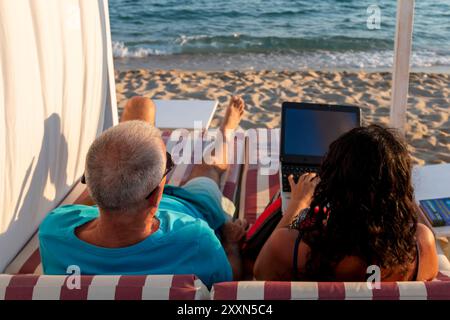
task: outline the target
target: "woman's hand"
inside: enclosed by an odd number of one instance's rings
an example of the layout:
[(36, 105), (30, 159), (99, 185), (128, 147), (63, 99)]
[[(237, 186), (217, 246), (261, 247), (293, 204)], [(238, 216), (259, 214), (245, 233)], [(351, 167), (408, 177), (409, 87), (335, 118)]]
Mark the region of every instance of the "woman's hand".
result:
[(297, 183), (295, 183), (293, 175), (289, 175), (288, 179), (291, 189), (291, 203), (299, 209), (302, 208), (309, 207), (311, 204), (315, 189), (320, 180), (319, 176), (315, 173), (306, 173), (300, 177)]

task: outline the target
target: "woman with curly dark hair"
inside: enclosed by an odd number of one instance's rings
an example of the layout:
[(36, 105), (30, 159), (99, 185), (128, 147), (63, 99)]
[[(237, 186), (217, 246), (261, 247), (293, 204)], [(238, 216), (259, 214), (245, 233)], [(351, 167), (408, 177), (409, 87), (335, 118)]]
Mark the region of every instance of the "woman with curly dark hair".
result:
[(332, 143), (321, 167), (319, 175), (311, 174), (303, 175), (296, 184), (290, 176), (292, 199), (282, 219), (262, 249), (255, 263), (254, 274), (257, 280), (360, 281), (367, 281), (367, 266), (375, 265), (380, 268), (382, 281), (432, 280), (438, 273), (438, 261), (434, 237), (431, 231), (424, 225), (417, 222), (418, 209), (415, 204), (411, 175), (411, 160), (405, 143), (392, 131), (376, 125), (351, 130)]

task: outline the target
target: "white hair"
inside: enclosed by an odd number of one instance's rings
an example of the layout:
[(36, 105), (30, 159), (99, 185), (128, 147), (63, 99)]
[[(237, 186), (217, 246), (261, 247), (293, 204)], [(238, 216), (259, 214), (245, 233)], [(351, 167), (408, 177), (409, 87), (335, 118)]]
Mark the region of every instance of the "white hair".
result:
[(121, 123), (105, 131), (92, 144), (87, 154), (85, 175), (88, 188), (92, 198), (100, 208), (112, 211), (135, 211), (144, 203), (146, 196), (160, 184), (165, 166), (164, 145), (161, 138), (161, 133), (158, 129), (143, 121), (136, 120)]

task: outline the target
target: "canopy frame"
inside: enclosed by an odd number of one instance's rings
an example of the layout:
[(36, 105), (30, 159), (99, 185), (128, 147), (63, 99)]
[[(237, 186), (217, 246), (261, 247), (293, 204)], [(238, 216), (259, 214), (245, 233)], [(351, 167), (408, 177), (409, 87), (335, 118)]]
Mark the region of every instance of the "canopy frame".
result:
[(414, 10), (415, 0), (398, 0), (397, 7), (397, 20), (394, 55), (392, 81), (392, 91), (390, 117), (390, 126), (397, 129), (402, 133), (405, 134), (407, 119), (408, 92), (409, 88), (410, 65), (412, 46), (412, 42), (414, 15)]

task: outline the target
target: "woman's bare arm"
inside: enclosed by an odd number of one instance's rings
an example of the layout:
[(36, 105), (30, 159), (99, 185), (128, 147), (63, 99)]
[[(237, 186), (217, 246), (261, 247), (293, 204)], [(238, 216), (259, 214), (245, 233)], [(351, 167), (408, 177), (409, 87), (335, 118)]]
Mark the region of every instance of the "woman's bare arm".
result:
[[(287, 281), (292, 280), (293, 274), (293, 263), (295, 242), (298, 236), (298, 231), (286, 228), (281, 228), (276, 230), (275, 230), (262, 249), (256, 260), (254, 267), (254, 276), (256, 280)], [(302, 241), (298, 248), (298, 258), (297, 263), (299, 270), (304, 269), (310, 251), (310, 247)]]
[[(291, 280), (292, 276), (293, 256), (293, 252), (296, 239), (298, 235), (298, 231), (287, 228), (291, 223), (295, 217), (301, 210), (310, 206), (316, 185), (320, 181), (316, 174), (310, 173), (300, 176), (298, 183), (294, 183), (293, 176), (288, 177), (291, 188), (291, 200), (288, 207), (278, 225), (264, 245), (258, 256), (254, 266), (254, 275), (257, 280)], [(307, 245), (300, 243), (298, 266), (306, 260), (301, 257), (308, 252), (303, 247)]]
[(434, 235), (430, 229), (426, 226), (418, 222), (417, 227), (416, 235), (419, 247), (420, 253), (420, 259), (419, 270), (417, 280), (420, 281), (431, 281), (437, 276), (439, 267), (438, 263), (438, 259), (435, 239)]
[(293, 256), (287, 253), (292, 251), (294, 245), (295, 237), (290, 234), (289, 229), (283, 228), (275, 230), (266, 242), (260, 252), (256, 260), (254, 267), (254, 276), (256, 280), (289, 280), (292, 274), (290, 266), (293, 264), (289, 262), (289, 256)]

